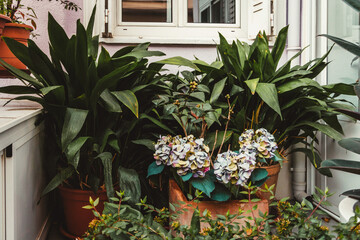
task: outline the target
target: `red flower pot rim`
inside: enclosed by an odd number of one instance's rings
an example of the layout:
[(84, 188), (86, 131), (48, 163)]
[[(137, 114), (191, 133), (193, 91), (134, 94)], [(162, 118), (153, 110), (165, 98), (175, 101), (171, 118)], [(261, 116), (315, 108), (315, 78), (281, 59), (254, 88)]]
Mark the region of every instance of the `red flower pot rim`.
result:
[(11, 21), (10, 17), (6, 16), (7, 15), (0, 14), (0, 19), (3, 19), (9, 22), (11, 22)]
[(5, 23), (5, 28), (8, 27), (24, 28), (30, 31), (32, 31), (35, 29), (31, 26), (26, 24), (16, 23)]

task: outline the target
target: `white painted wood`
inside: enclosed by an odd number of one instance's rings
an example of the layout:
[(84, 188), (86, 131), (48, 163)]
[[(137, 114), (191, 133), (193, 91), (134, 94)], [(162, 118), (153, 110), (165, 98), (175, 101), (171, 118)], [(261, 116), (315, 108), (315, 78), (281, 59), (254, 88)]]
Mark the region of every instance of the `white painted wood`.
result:
[[(43, 125), (35, 126), (36, 119), (40, 112), (40, 110), (9, 108), (0, 108), (0, 119), (3, 124), (0, 127), (0, 149), (6, 149), (7, 154), (1, 158), (0, 167), (0, 227), (4, 229), (4, 219), (5, 221), (5, 230), (0, 232), (1, 240), (45, 239), (48, 230), (47, 223), (49, 216), (49, 209), (47, 196), (38, 204), (42, 191), (45, 186), (46, 182), (43, 165)], [(4, 216), (2, 209), (7, 209)]]
[(268, 34), (271, 33), (271, 26), (270, 22), (271, 12), (271, 0), (249, 0), (248, 3), (248, 38), (251, 39), (255, 39), (259, 31), (264, 31)]

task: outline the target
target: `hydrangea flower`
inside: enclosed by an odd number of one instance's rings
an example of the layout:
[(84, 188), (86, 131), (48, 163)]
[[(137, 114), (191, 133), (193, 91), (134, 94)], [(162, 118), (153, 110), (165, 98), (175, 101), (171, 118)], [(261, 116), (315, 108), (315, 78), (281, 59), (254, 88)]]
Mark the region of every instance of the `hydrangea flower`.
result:
[(269, 159), (273, 157), (278, 147), (276, 142), (274, 136), (270, 133), (264, 128), (261, 128), (255, 131), (252, 129), (247, 130), (243, 132), (239, 138), (240, 150), (241, 151), (243, 151), (251, 153), (256, 153), (256, 157), (260, 159)]
[(252, 172), (255, 168), (256, 160), (255, 153), (248, 152), (244, 151), (236, 152), (232, 151), (228, 151), (218, 155), (215, 161), (214, 166), (214, 173), (218, 181), (219, 181), (225, 184), (229, 183), (237, 185), (245, 185), (250, 177)]
[(186, 137), (176, 136), (175, 137), (167, 136), (166, 137), (162, 136), (155, 145), (155, 150), (154, 157), (158, 166), (162, 164), (174, 167), (176, 170), (178, 175), (183, 176), (189, 173), (193, 173), (193, 177), (204, 177), (206, 172), (210, 170), (210, 166), (209, 147), (204, 144), (204, 138), (196, 139), (192, 134)]

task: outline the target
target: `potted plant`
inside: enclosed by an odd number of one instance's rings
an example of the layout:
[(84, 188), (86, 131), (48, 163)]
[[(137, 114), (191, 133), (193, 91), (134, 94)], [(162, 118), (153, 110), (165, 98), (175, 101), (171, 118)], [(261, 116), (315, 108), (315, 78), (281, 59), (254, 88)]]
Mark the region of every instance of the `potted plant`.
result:
[[(125, 168), (121, 156), (128, 150), (130, 130), (129, 123), (136, 129), (139, 115), (139, 105), (135, 93), (142, 96), (158, 72), (157, 66), (150, 67), (145, 56), (160, 56), (165, 54), (160, 52), (148, 51), (148, 43), (121, 49), (111, 56), (103, 47), (98, 55), (99, 47), (98, 36), (92, 36), (95, 13), (95, 8), (86, 29), (78, 20), (76, 34), (69, 38), (63, 29), (49, 13), (48, 27), (51, 58), (47, 57), (32, 40), (28, 40), (28, 47), (13, 39), (4, 37), (4, 41), (19, 60), (28, 67), (31, 75), (25, 73), (2, 60), (0, 62), (12, 74), (25, 83), (25, 86), (8, 86), (0, 88), (0, 92), (25, 95), (17, 96), (12, 100), (29, 100), (42, 104), (47, 133), (48, 153), (47, 170), (52, 179), (43, 191), (43, 196), (58, 187), (65, 210), (68, 214), (67, 219), (66, 229), (72, 236), (81, 236), (85, 230), (91, 218), (87, 212), (81, 212), (84, 201), (88, 201), (89, 195), (102, 193), (110, 199), (114, 193), (114, 182), (118, 183), (123, 190), (127, 180), (135, 173)], [(78, 203), (71, 201), (76, 198)]]

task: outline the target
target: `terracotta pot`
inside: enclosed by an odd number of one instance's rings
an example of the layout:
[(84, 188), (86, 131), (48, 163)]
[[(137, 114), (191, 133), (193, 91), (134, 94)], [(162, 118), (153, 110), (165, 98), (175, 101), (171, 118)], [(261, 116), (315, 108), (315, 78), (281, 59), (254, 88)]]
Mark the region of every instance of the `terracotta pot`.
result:
[(80, 190), (67, 188), (59, 186), (59, 190), (62, 201), (64, 210), (66, 233), (67, 231), (67, 236), (71, 235), (75, 237), (81, 237), (86, 231), (91, 220), (95, 218), (91, 210), (81, 208), (89, 203), (89, 199), (90, 195), (94, 200), (99, 197), (99, 204), (96, 209), (100, 212), (102, 212), (104, 207), (104, 203), (107, 199), (106, 192), (105, 190), (99, 190), (96, 195), (91, 191)]
[[(268, 177), (269, 177), (261, 187), (263, 189), (265, 189), (265, 184), (269, 187), (275, 184), (274, 189), (273, 187), (273, 192), (275, 195), (277, 185), (278, 177), (281, 168), (279, 163), (274, 165), (261, 167), (262, 169), (266, 169), (268, 173)], [(270, 193), (264, 192), (260, 192), (260, 195), (265, 199), (270, 200), (270, 198), (272, 194)]]
[(2, 35), (4, 27), (5, 27), (5, 23), (7, 23), (11, 21), (11, 20), (8, 16), (0, 14), (0, 36)]
[[(21, 43), (27, 46), (27, 42), (29, 38), (30, 34), (30, 33), (33, 29), (31, 26), (23, 24), (13, 23), (6, 23), (5, 26), (2, 36), (12, 38)], [(7, 63), (17, 68), (22, 70), (26, 70), (28, 68), (18, 59), (17, 59), (7, 46), (5, 42), (1, 38), (0, 45), (0, 58), (1, 58)], [(1, 75), (3, 75), (6, 70), (2, 67), (0, 67)]]
[[(194, 208), (198, 207), (201, 213), (206, 209), (211, 212), (212, 217), (215, 218), (218, 214), (225, 215), (229, 209), (230, 214), (237, 214), (240, 207), (244, 212), (243, 216), (252, 216), (251, 212), (246, 214), (247, 210), (252, 210), (255, 205), (258, 205), (258, 208), (254, 212), (255, 217), (259, 217), (259, 211), (264, 213), (269, 211), (269, 205), (267, 199), (262, 199), (259, 202), (243, 203), (238, 200), (230, 200), (225, 202), (211, 201), (201, 201), (197, 204), (189, 201), (187, 199), (183, 193), (180, 188), (174, 180), (170, 179), (169, 182), (169, 202), (172, 203), (179, 204), (179, 200), (185, 202), (186, 204), (181, 206), (182, 209), (188, 209), (188, 211), (185, 210), (179, 217), (176, 221), (179, 221), (180, 225), (185, 225), (190, 226)], [(235, 221), (242, 225), (245, 219), (236, 219)], [(208, 227), (203, 223), (201, 223), (201, 228)], [(187, 206), (187, 204), (191, 204), (193, 206)]]

